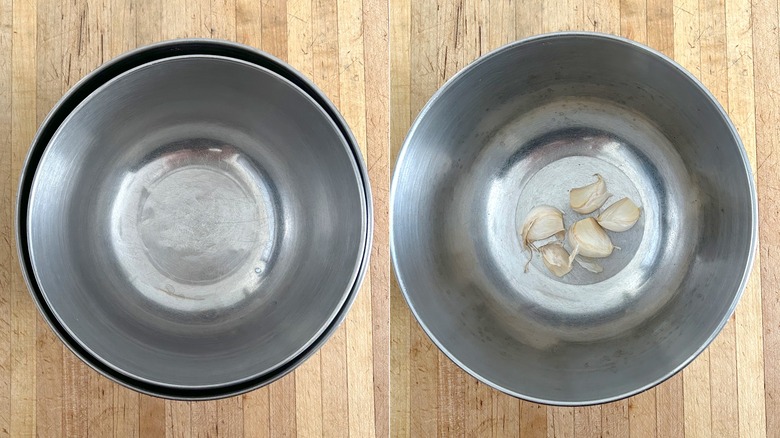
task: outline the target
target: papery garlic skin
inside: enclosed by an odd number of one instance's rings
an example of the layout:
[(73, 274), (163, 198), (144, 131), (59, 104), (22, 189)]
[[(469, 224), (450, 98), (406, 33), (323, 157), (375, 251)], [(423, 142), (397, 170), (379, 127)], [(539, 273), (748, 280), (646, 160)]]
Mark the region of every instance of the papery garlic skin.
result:
[(575, 223), (571, 227), (568, 233), (568, 241), (573, 250), (570, 258), (573, 260), (578, 255), (594, 258), (601, 258), (608, 257), (613, 251), (614, 247), (608, 235), (595, 219), (591, 218), (586, 218)]
[(640, 217), (641, 210), (630, 198), (625, 197), (614, 203), (608, 207), (598, 215), (597, 222), (605, 229), (615, 232), (623, 232), (633, 227)]
[(611, 195), (607, 192), (606, 183), (600, 175), (596, 173), (597, 181), (589, 185), (570, 190), (570, 205), (575, 212), (582, 214), (589, 214), (601, 207)]
[(528, 247), (532, 242), (548, 238), (561, 232), (565, 232), (565, 228), (563, 222), (563, 213), (556, 208), (546, 205), (542, 205), (534, 208), (528, 213), (525, 219), (522, 230), (522, 237), (524, 246)]
[(553, 242), (542, 246), (539, 250), (541, 254), (544, 265), (555, 275), (558, 277), (562, 277), (571, 271), (572, 265), (569, 259), (569, 254), (560, 242)]
[(593, 261), (585, 259), (577, 255), (574, 259), (579, 265), (590, 272), (597, 274), (603, 272), (603, 268), (597, 263)]

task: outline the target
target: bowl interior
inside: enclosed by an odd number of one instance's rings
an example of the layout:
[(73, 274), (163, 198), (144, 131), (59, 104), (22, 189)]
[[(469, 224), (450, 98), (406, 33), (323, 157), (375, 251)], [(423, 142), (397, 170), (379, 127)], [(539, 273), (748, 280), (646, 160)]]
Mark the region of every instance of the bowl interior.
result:
[[(635, 393), (673, 374), (707, 345), (732, 313), (744, 281), (754, 238), (754, 201), (748, 166), (735, 131), (711, 96), (685, 72), (656, 53), (627, 41), (593, 34), (558, 34), (512, 44), (475, 62), (437, 93), (413, 126), (397, 164), (393, 184), (391, 240), (399, 281), (413, 311), (430, 336), (454, 361), (479, 378), (511, 394), (533, 400), (561, 404), (599, 403)], [(639, 222), (630, 231), (609, 234), (618, 248), (611, 257), (599, 261), (605, 271), (597, 275), (577, 266), (562, 279), (551, 275), (536, 254), (525, 274), (527, 257), (518, 234), (529, 210), (544, 203), (563, 210), (566, 227), (583, 217), (569, 208), (569, 189), (592, 183), (597, 172), (604, 177), (612, 197), (605, 206), (627, 195), (643, 208)]]
[(354, 284), (366, 241), (366, 204), (355, 158), (335, 123), (309, 96), (282, 77), (260, 67), (230, 58), (194, 55), (163, 59), (123, 73), (94, 92), (65, 120), (48, 145), (35, 174), (28, 208), (29, 250), (36, 277), (47, 303), (71, 336), (102, 361), (128, 375), (157, 384), (180, 387), (211, 387), (248, 379), (280, 367), (315, 340), (337, 314)]

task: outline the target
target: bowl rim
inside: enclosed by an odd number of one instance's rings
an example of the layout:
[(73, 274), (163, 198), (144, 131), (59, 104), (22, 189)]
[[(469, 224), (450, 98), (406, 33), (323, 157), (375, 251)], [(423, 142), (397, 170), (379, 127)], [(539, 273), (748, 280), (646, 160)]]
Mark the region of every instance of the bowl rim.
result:
[[(738, 303), (747, 286), (754, 263), (757, 244), (758, 228), (758, 207), (757, 194), (751, 166), (745, 147), (736, 128), (725, 110), (711, 92), (691, 73), (671, 58), (656, 50), (638, 42), (615, 35), (597, 32), (581, 31), (563, 31), (540, 34), (515, 41), (499, 47), (479, 57), (457, 72), (436, 91), (421, 110), (413, 122), (405, 138), (395, 164), (390, 190), (390, 216), (389, 221), (391, 258), (400, 289), (413, 315), (428, 337), (449, 359), (473, 377), (485, 384), (508, 395), (531, 402), (556, 406), (585, 406), (613, 402), (641, 393), (656, 386), (672, 377), (688, 365), (708, 347), (722, 330), (735, 311)], [(661, 377), (635, 389), (599, 399), (574, 401), (530, 396), (498, 384), (481, 375), (462, 362), (442, 345), (433, 332), (421, 318), (412, 301), (412, 295), (399, 267), (400, 256), (395, 244), (396, 236), (394, 213), (398, 183), (398, 171), (406, 158), (413, 137), (426, 115), (442, 96), (470, 71), (489, 60), (515, 48), (532, 44), (543, 44), (547, 41), (571, 38), (591, 39), (620, 44), (654, 57), (677, 71), (712, 104), (731, 133), (733, 141), (737, 144), (747, 180), (747, 186), (750, 193), (750, 240), (745, 268), (742, 273), (739, 286), (729, 307), (709, 337), (688, 357)]]
[[(53, 107), (39, 127), (33, 139), (21, 171), (16, 203), (15, 226), (17, 253), (25, 283), (42, 317), (65, 345), (79, 358), (101, 374), (122, 385), (148, 395), (179, 400), (203, 400), (223, 398), (244, 393), (268, 384), (289, 373), (319, 349), (343, 321), (352, 305), (368, 270), (373, 238), (373, 201), (367, 169), (358, 144), (342, 115), (324, 93), (302, 74), (283, 61), (265, 52), (239, 43), (216, 39), (189, 38), (163, 41), (131, 50), (103, 64), (78, 81)], [(50, 141), (72, 112), (91, 96), (97, 90), (114, 79), (136, 68), (159, 61), (193, 55), (229, 59), (265, 70), (290, 83), (319, 107), (336, 127), (351, 155), (359, 189), (363, 198), (361, 249), (356, 261), (351, 283), (342, 294), (342, 302), (316, 336), (295, 355), (268, 372), (223, 384), (200, 386), (169, 385), (140, 379), (116, 370), (81, 345), (58, 320), (54, 312), (48, 305), (36, 278), (28, 246), (27, 220), (30, 192), (38, 165)]]

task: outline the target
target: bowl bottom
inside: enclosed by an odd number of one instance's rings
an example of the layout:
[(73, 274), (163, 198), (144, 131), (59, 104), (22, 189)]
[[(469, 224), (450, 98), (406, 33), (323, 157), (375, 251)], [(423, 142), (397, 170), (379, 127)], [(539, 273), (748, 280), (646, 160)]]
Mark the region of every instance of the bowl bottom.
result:
[[(671, 143), (653, 124), (629, 109), (615, 103), (588, 98), (568, 98), (555, 101), (515, 118), (488, 135), (466, 178), (455, 184), (456, 201), (441, 220), (451, 224), (447, 241), (456, 246), (474, 246), (473, 251), (459, 247), (447, 248), (443, 254), (473, 254), (474, 259), (452, 259), (459, 266), (448, 268), (448, 272), (470, 272), (468, 281), (478, 287), (490, 312), (503, 329), (522, 342), (543, 349), (561, 342), (589, 342), (621, 335), (654, 316), (676, 293), (692, 260), (698, 220), (685, 192), (675, 188), (692, 186), (682, 161)], [(604, 269), (597, 275), (577, 265), (565, 277), (557, 278), (547, 270), (538, 254), (533, 255), (528, 272), (523, 271), (529, 255), (523, 248), (520, 233), (528, 211), (539, 205), (550, 205), (563, 211), (566, 228), (582, 218), (596, 216), (598, 211), (588, 215), (577, 214), (569, 206), (569, 190), (595, 182), (595, 174), (602, 175), (612, 196), (604, 206), (627, 196), (643, 209), (640, 219), (634, 227), (623, 233), (608, 232), (616, 249), (610, 257), (596, 260)], [(463, 238), (463, 224), (478, 235), (466, 242)], [(479, 268), (468, 269), (469, 263)]]
[(136, 290), (156, 305), (170, 310), (192, 312), (230, 307), (254, 294), (270, 267), (278, 225), (271, 186), (264, 176), (240, 150), (223, 142), (208, 139), (196, 138), (170, 144), (158, 149), (142, 160), (139, 166), (126, 174), (111, 208), (110, 228), (113, 256)]

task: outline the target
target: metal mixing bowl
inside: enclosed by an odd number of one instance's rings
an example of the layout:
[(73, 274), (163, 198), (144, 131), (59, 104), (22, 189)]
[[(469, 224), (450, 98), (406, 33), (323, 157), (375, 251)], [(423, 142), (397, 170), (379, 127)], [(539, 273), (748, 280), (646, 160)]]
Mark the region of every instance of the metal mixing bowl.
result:
[[(591, 33), (560, 33), (535, 37), (505, 46), (481, 58), (456, 75), (434, 95), (414, 123), (399, 156), (392, 183), (391, 214), (392, 257), (403, 293), (418, 321), (436, 344), (456, 363), (483, 382), (512, 395), (537, 402), (568, 405), (600, 403), (626, 397), (658, 384), (684, 367), (712, 341), (733, 312), (746, 283), (756, 243), (757, 205), (749, 164), (735, 128), (714, 98), (696, 79), (664, 55), (629, 40)], [(604, 176), (613, 201), (627, 195), (644, 208), (638, 224), (625, 233), (609, 233), (620, 250), (602, 261), (604, 272), (596, 275), (576, 266), (571, 273), (560, 279), (551, 274), (535, 255), (528, 273), (523, 273), (527, 258), (517, 234), (529, 209), (544, 203), (563, 209), (567, 226), (582, 217), (568, 207), (568, 190), (594, 181), (596, 172)]]
[[(104, 67), (84, 83), (124, 64), (126, 68), (99, 85), (71, 109), (44, 144), (35, 143), (21, 185), (20, 242), (26, 241), (26, 251), (20, 250), (32, 290), (41, 309), (68, 345), (98, 369), (141, 391), (177, 398), (207, 398), (234, 394), (268, 382), (291, 370), (320, 345), (343, 317), (365, 272), (370, 235), (370, 202), (365, 172), (354, 142), (330, 104), (323, 105), (316, 89), (290, 69), (268, 69), (241, 57), (215, 54), (217, 47), (226, 55), (251, 51), (270, 64), (282, 63), (240, 46), (220, 42), (184, 41), (152, 46)], [(48, 124), (58, 117), (56, 108), (38, 135), (45, 137)], [(59, 105), (80, 94), (81, 83)]]

